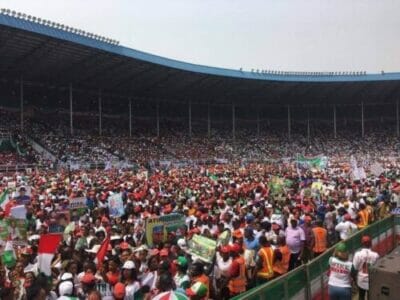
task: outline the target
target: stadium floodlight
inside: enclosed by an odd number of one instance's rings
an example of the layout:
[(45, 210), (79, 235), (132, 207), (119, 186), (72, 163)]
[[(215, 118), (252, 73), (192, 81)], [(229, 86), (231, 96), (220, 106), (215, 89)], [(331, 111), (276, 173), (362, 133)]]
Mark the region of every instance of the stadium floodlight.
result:
[(11, 13), (12, 16), (15, 16), (16, 15), (16, 11), (13, 10)]

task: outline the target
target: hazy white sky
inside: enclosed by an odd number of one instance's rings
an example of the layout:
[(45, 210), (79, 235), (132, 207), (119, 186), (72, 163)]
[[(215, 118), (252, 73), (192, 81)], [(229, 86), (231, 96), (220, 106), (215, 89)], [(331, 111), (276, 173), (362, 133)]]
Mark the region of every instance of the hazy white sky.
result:
[(122, 45), (147, 52), (192, 63), (237, 69), (242, 67), (246, 70), (253, 68), (276, 70), (305, 71), (352, 71), (365, 70), (369, 72), (392, 71), (400, 71), (400, 0), (142, 0), (0, 0), (0, 6), (64, 24), (119, 40)]

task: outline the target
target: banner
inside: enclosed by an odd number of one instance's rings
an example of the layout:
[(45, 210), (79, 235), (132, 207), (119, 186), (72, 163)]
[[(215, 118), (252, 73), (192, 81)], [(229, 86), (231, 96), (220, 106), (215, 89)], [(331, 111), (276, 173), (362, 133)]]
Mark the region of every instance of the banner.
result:
[(151, 247), (155, 244), (166, 241), (168, 236), (170, 232), (176, 232), (180, 230), (185, 230), (185, 217), (181, 214), (170, 214), (162, 216), (150, 218), (146, 219), (145, 227), (146, 235), (146, 241), (148, 246)]
[(268, 184), (268, 186), (270, 190), (270, 194), (273, 196), (279, 195), (283, 193), (284, 191), (284, 180), (281, 178), (274, 176)]
[(216, 251), (217, 242), (216, 241), (200, 235), (195, 234), (192, 239), (188, 241), (188, 252), (193, 256), (195, 256), (205, 262), (210, 263), (212, 262)]
[(302, 157), (298, 157), (296, 161), (296, 163), (299, 168), (306, 169), (325, 169), (327, 165), (328, 161), (328, 158), (325, 156), (317, 156), (319, 157), (308, 158)]
[(121, 193), (117, 193), (119, 194), (114, 194), (108, 197), (108, 204), (110, 216), (117, 217), (123, 216), (125, 212), (123, 202)]
[(50, 223), (49, 226), (48, 232), (51, 233), (64, 233), (65, 229), (68, 225), (70, 222), (70, 211), (58, 211), (57, 214), (55, 223)]
[(77, 197), (79, 198), (74, 198), (70, 199), (69, 206), (68, 204), (68, 209), (73, 210), (73, 209), (86, 208), (86, 198), (84, 197)]
[(14, 244), (14, 240), (16, 240), (22, 242), (26, 242), (27, 240), (27, 230), (25, 222), (26, 221), (22, 219), (18, 219), (10, 218), (7, 220), (8, 226), (8, 234), (13, 242)]
[(371, 165), (370, 169), (372, 174), (373, 174), (377, 177), (378, 177), (385, 171), (381, 164), (377, 162), (375, 162), (375, 163)]
[(231, 235), (230, 231), (226, 230), (225, 230), (218, 236), (217, 240), (217, 244), (218, 246), (225, 245), (223, 246), (228, 245), (231, 237)]

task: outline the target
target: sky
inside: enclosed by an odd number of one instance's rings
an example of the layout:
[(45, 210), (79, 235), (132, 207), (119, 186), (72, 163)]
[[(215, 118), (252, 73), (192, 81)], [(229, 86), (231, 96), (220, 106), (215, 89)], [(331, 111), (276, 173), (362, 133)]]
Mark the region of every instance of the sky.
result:
[(400, 1), (396, 0), (141, 0), (0, 0), (0, 7), (7, 8), (32, 15), (118, 40), (122, 45), (142, 51), (191, 63), (235, 69), (242, 68), (246, 70), (256, 69), (290, 71), (366, 71), (370, 73), (391, 72), (400, 71)]

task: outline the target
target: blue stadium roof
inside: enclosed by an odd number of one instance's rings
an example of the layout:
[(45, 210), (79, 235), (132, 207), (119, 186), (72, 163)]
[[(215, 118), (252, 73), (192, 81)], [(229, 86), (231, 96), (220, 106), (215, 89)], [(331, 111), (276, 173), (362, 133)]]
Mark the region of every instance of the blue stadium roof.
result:
[(187, 63), (150, 54), (115, 44), (108, 43), (74, 33), (0, 13), (0, 54), (2, 58), (0, 65), (1, 78), (16, 79), (22, 76), (29, 81), (64, 86), (70, 83), (82, 89), (101, 89), (111, 93), (136, 97), (164, 99), (186, 99), (193, 98), (201, 101), (208, 100), (225, 102), (230, 101), (241, 102), (251, 100), (257, 102), (270, 103), (295, 102), (299, 101), (318, 102), (323, 101), (332, 102), (336, 99), (340, 101), (352, 101), (356, 99), (380, 101), (387, 101), (398, 95), (399, 87), (400, 73), (349, 75), (333, 75), (271, 74), (250, 72), (205, 66)]

